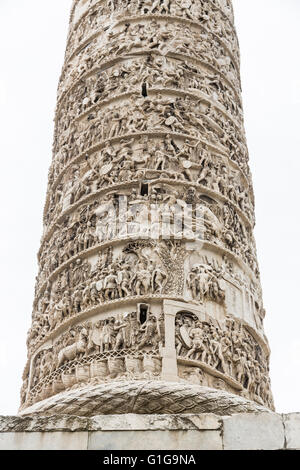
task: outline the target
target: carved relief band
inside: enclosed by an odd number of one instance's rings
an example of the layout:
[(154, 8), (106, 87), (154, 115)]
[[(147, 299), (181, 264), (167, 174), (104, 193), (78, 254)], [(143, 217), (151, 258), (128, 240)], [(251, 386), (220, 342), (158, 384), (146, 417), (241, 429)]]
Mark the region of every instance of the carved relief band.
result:
[(31, 326), (27, 336), (28, 355), (21, 394), (21, 413), (57, 413), (86, 415), (129, 412), (154, 413), (209, 411), (222, 414), (226, 408), (241, 411), (274, 407), (269, 376), (269, 348), (263, 325), (265, 315), (254, 235), (255, 204), (243, 118), (240, 78), (240, 58), (231, 0), (75, 0), (72, 6), (65, 61), (59, 82), (53, 148), (43, 220), (44, 230), (38, 255), (39, 267), (36, 283)]

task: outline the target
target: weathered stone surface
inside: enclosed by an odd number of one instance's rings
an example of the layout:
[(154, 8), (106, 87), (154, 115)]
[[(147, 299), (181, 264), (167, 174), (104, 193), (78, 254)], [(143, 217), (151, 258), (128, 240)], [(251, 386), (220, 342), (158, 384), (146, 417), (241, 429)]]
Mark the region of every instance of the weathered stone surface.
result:
[(282, 415), (262, 412), (253, 414), (242, 414), (231, 416), (218, 416), (210, 414), (162, 415), (137, 415), (131, 414), (125, 415), (97, 416), (85, 419), (75, 416), (60, 416), (0, 417), (0, 450), (43, 449), (61, 450), (65, 449), (116, 450), (223, 450), (284, 450), (300, 449), (299, 442), (300, 429), (299, 418), (300, 414)]
[(211, 414), (161, 415), (147, 415), (125, 414), (123, 415), (108, 415), (96, 416), (89, 418), (82, 418), (77, 416), (51, 415), (47, 416), (33, 415), (22, 417), (16, 416), (0, 417), (0, 433), (21, 432), (56, 432), (63, 431), (68, 432), (91, 431), (133, 431), (137, 430), (141, 431), (150, 430), (216, 430), (221, 429), (222, 422), (219, 416)]
[(0, 450), (88, 450), (88, 432), (11, 432), (9, 433), (0, 433)]
[(220, 429), (222, 424), (219, 416), (211, 414), (206, 414), (200, 415), (196, 414), (178, 415), (146, 415), (127, 414), (123, 415), (97, 416), (90, 419), (90, 430), (100, 430), (105, 431), (114, 430), (123, 431), (121, 430), (143, 431), (151, 429), (156, 430), (216, 430)]
[(272, 413), (257, 413), (253, 414), (241, 414), (226, 418), (223, 419), (224, 446), (224, 450), (276, 450), (283, 449), (285, 445), (285, 437), (282, 416)]
[(22, 411), (21, 416), (39, 413), (45, 415), (61, 414), (79, 416), (95, 416), (101, 414), (126, 414), (130, 413), (139, 414), (172, 414), (195, 413), (211, 413), (222, 416), (230, 414), (263, 411), (267, 411), (267, 409), (251, 401), (223, 391), (191, 384), (162, 382), (158, 381), (137, 382), (127, 382), (123, 381), (78, 389), (71, 391), (66, 395), (62, 393), (44, 401), (38, 403)]
[(92, 432), (89, 437), (88, 450), (116, 450), (120, 449), (137, 450), (222, 450), (222, 439), (220, 431), (197, 431), (189, 430), (179, 431), (181, 430), (173, 431), (166, 430), (164, 431), (127, 431), (126, 433), (117, 431), (111, 432)]
[(300, 413), (295, 413), (291, 414), (283, 415), (283, 421), (285, 429), (286, 445), (287, 449), (295, 449), (300, 450)]
[(58, 432), (62, 431), (73, 432), (88, 431), (91, 427), (91, 420), (88, 418), (84, 418), (76, 416), (59, 415), (39, 416), (41, 415), (22, 416), (0, 416), (0, 433), (20, 432), (51, 432), (53, 431)]

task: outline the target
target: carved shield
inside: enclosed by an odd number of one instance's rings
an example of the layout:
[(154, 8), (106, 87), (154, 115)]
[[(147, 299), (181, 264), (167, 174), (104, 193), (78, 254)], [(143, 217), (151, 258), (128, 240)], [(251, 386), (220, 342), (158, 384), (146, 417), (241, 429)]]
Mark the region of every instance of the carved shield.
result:
[(175, 123), (176, 122), (176, 118), (173, 116), (171, 116), (165, 121), (165, 125), (168, 126), (169, 126)]
[(180, 335), (183, 343), (186, 348), (191, 349), (192, 347), (192, 343), (191, 338), (190, 338), (186, 329), (183, 325), (180, 329)]
[(100, 175), (103, 176), (107, 175), (112, 169), (113, 168), (113, 164), (111, 163), (109, 164), (103, 165), (103, 166), (100, 171)]
[(183, 163), (183, 167), (186, 169), (188, 169), (192, 167), (192, 162), (191, 162), (188, 160), (184, 160)]

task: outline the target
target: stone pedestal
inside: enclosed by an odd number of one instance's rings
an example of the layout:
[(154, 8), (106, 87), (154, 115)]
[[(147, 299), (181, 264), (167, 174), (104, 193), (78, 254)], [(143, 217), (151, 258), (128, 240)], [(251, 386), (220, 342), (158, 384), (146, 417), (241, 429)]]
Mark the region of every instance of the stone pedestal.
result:
[(70, 416), (62, 416), (0, 417), (0, 450), (122, 450), (126, 451), (145, 450), (270, 450), (296, 449), (300, 451), (300, 414), (281, 415), (270, 412), (258, 412), (223, 417), (212, 414), (160, 415), (138, 415), (134, 414), (101, 416), (96, 416), (89, 418)]

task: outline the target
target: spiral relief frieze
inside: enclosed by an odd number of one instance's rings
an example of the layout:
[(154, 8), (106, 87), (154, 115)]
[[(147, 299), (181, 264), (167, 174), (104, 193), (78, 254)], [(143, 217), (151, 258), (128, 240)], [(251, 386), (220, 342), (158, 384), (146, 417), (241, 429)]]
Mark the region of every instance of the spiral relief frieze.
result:
[[(240, 59), (231, 0), (104, 0), (98, 1), (78, 0), (73, 3), (64, 67), (59, 81), (53, 149), (44, 214), (44, 230), (38, 255), (39, 267), (36, 283), (31, 326), (27, 336), (28, 358), (24, 371), (21, 395), (21, 413), (48, 413), (50, 409), (65, 414), (80, 414), (136, 412), (155, 413), (212, 411), (223, 415), (222, 409), (255, 411), (264, 407), (274, 409), (269, 376), (269, 349), (263, 326), (265, 314), (253, 231), (255, 224), (255, 205), (243, 117), (239, 69)], [(77, 400), (85, 400), (84, 408), (79, 409)]]

